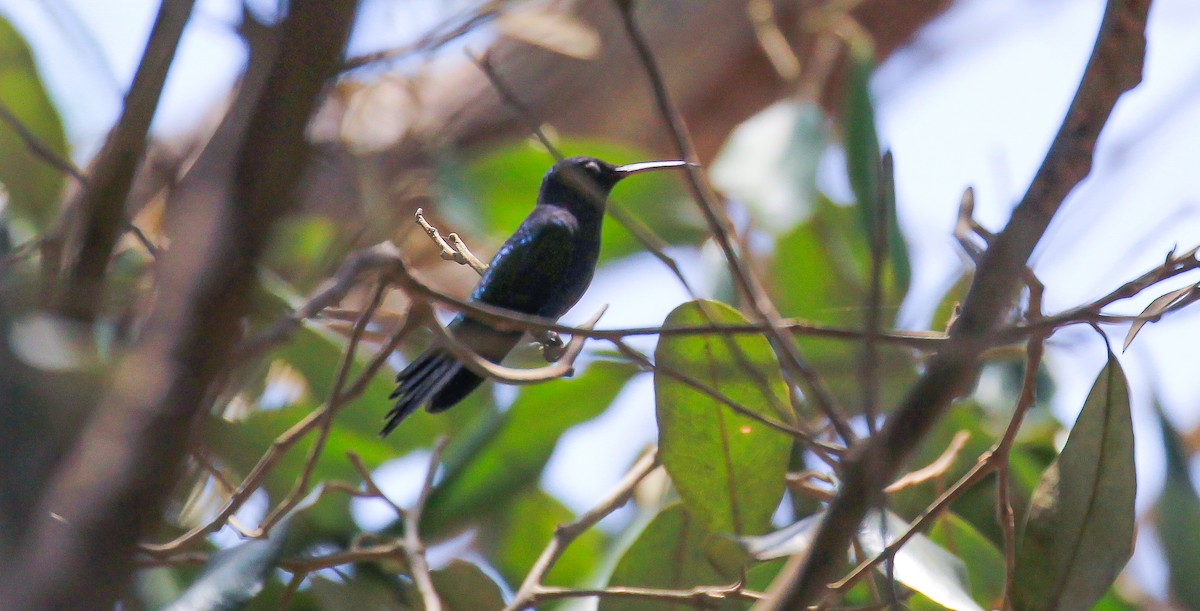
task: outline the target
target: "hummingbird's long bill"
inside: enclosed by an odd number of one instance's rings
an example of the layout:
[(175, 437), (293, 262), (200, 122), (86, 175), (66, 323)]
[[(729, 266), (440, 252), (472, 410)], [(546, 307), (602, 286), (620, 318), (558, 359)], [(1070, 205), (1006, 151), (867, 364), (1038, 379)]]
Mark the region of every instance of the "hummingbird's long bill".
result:
[(615, 171), (618, 175), (625, 176), (641, 172), (684, 167), (690, 165), (696, 166), (690, 162), (674, 160), (672, 161), (653, 161), (634, 163), (616, 167)]

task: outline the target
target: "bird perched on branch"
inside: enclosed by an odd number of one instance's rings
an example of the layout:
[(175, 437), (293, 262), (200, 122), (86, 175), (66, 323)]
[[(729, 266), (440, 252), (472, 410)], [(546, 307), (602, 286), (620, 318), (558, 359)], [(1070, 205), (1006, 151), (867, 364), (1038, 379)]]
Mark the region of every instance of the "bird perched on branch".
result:
[[(618, 181), (639, 172), (685, 167), (684, 161), (655, 161), (616, 166), (591, 157), (573, 157), (559, 161), (545, 174), (534, 209), (496, 254), (469, 300), (555, 321), (578, 301), (591, 282), (599, 255), (602, 221), (608, 195)], [(428, 349), (396, 376), (397, 387), (390, 397), (397, 402), (387, 415), (381, 435), (388, 435), (402, 420), (424, 404), (429, 412), (438, 413), (458, 403), (481, 384), (484, 379), (471, 371), (445, 348), (437, 346)], [(522, 331), (500, 331), (460, 313), (447, 327), (457, 340), (491, 362), (498, 363), (519, 343)]]

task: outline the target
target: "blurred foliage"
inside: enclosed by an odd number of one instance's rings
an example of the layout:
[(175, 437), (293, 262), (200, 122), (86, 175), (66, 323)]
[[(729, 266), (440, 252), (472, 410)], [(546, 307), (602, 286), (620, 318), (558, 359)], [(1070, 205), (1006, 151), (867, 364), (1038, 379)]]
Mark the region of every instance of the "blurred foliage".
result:
[(1169, 587), (1172, 599), (1183, 608), (1200, 608), (1200, 581), (1196, 580), (1200, 572), (1200, 499), (1190, 477), (1187, 452), (1178, 434), (1162, 414), (1158, 411), (1166, 455), (1167, 478), (1155, 509), (1155, 524), (1169, 567)]
[[(837, 206), (821, 195), (810, 218), (779, 239), (769, 270), (773, 296), (784, 315), (812, 322), (847, 328), (861, 328), (867, 312), (870, 271), (870, 248), (857, 226), (855, 208)], [(800, 337), (798, 343), (805, 358), (821, 375), (841, 406), (850, 410), (861, 405), (863, 397), (862, 349), (857, 343), (840, 340)], [(916, 375), (917, 355), (908, 348), (880, 344), (878, 348), (879, 405), (884, 406), (896, 405)], [(881, 303), (883, 325), (890, 328), (905, 294), (885, 273)]]
[[(291, 593), (281, 560), (319, 556), (404, 534), (401, 520), (369, 534), (351, 511), (351, 497), (367, 489), (349, 454), (373, 471), (450, 438), (420, 525), (425, 544), (469, 556), (434, 565), (432, 580), (448, 610), (495, 609), (520, 585), (559, 527), (576, 514), (541, 486), (548, 462), (569, 430), (603, 415), (637, 369), (626, 361), (594, 361), (571, 378), (514, 389), (507, 397), (490, 384), (445, 414), (416, 413), (387, 439), (378, 437), (392, 387), (393, 361), (362, 381), (362, 393), (338, 406), (319, 456), (309, 465), (315, 434), (293, 439), (291, 431), (327, 404), (347, 345), (347, 321), (318, 318), (298, 326), (286, 341), (232, 367), (202, 424), (201, 443), (224, 482), (194, 464), (178, 488), (175, 509), (201, 498), (154, 534), (163, 541), (211, 518), (236, 486), (271, 452), (279, 452), (245, 513), (251, 516), (286, 499), (311, 465), (308, 500), (267, 538), (230, 544), (224, 536), (202, 541), (187, 551), (209, 554), (206, 568), (183, 564), (140, 571), (133, 608), (235, 607), (313, 609), (423, 608), (408, 569), (399, 553), (313, 573)], [(820, 497), (794, 489), (785, 502), (785, 475), (823, 466), (789, 435), (730, 410), (725, 404), (662, 372), (655, 373), (655, 409), (661, 462), (670, 478), (656, 494), (636, 494), (637, 519), (615, 518), (575, 539), (545, 578), (545, 585), (570, 587), (636, 586), (677, 590), (731, 584), (744, 575), (751, 590), (766, 590), (783, 561), (752, 561), (732, 537), (766, 533), (793, 508), (795, 526), (820, 514)], [(771, 158), (753, 158), (771, 181), (763, 201), (750, 201), (747, 255), (784, 315), (846, 329), (862, 329), (867, 318), (873, 264), (882, 266), (881, 326), (891, 328), (910, 285), (911, 267), (881, 155), (868, 82), (873, 66), (869, 47), (852, 40), (839, 132), (855, 203), (838, 206), (816, 188), (817, 157), (826, 144), (828, 119), (816, 106), (800, 103), (789, 109), (788, 140)], [(1018, 608), (1044, 608), (1047, 586), (1102, 610), (1131, 608), (1110, 586), (1132, 536), (1132, 454), (1127, 391), (1115, 360), (1110, 361), (1060, 454), (1055, 442), (1062, 429), (1045, 408), (1055, 381), (1039, 370), (1038, 401), (1009, 455), (1010, 497), (1019, 524), (1027, 521), (1018, 566)], [(24, 408), (0, 410), (0, 428), (30, 433), (0, 447), (10, 457), (0, 480), (6, 550), (20, 514), (101, 391), (107, 368), (137, 332), (138, 302), (153, 291), (154, 260), (140, 248), (122, 248), (112, 263), (106, 308), (117, 322), (85, 337), (93, 353), (83, 366), (56, 370), (43, 366), (62, 354), (40, 334), (31, 353), (12, 337), (35, 316), (40, 268), (36, 256), (0, 267), (0, 399)], [(960, 494), (900, 561), (906, 566), (900, 593), (912, 608), (996, 608), (1002, 603), (1005, 571), (993, 476)], [(433, 195), (442, 232), (458, 231), (484, 258), (531, 211), (541, 178), (554, 161), (547, 152), (525, 141), (465, 157), (440, 157)], [(789, 426), (820, 428), (821, 421), (801, 398), (797, 415), (772, 348), (763, 335), (671, 335), (659, 341), (653, 360), (712, 389), (754, 413)], [(969, 396), (954, 406), (904, 468), (909, 471), (934, 463), (960, 431), (968, 440), (938, 475), (889, 497), (896, 525), (862, 532), (881, 543), (899, 534), (899, 521), (919, 515), (999, 441), (1016, 400), (1023, 362), (1009, 351), (992, 356), (983, 379), (1000, 379), (1000, 396)], [(272, 328), (329, 275), (362, 236), (384, 235), (384, 210), (371, 226), (297, 214), (273, 229), (246, 329), (249, 338)], [(861, 342), (797, 336), (799, 349), (845, 410), (856, 414), (873, 393), (881, 410), (896, 405), (919, 371), (922, 356), (912, 349), (880, 344), (874, 380), (865, 377)], [(1164, 420), (1169, 475), (1154, 517), (1170, 568), (1172, 595), (1181, 606), (1200, 607), (1194, 576), (1200, 572), (1200, 502), (1188, 476), (1186, 449)], [(55, 218), (66, 181), (63, 173), (32, 154), (10, 125), (0, 125), (0, 178), (9, 198), (0, 229), (0, 257)], [(610, 201), (682, 255), (712, 251), (704, 224), (677, 177), (664, 172), (621, 182)], [(61, 122), (42, 85), (26, 44), (6, 21), (0, 20), (0, 101), (52, 155), (69, 156)], [(746, 324), (723, 261), (708, 260), (707, 269), (721, 301), (697, 300), (676, 307), (663, 325)], [(384, 312), (351, 360), (349, 385), (355, 384), (397, 323), (397, 312)], [(564, 140), (563, 151), (625, 164), (655, 156), (610, 143)], [(644, 250), (632, 234), (610, 218), (603, 231), (602, 265)], [(930, 327), (943, 331), (970, 284), (969, 273), (945, 292)], [(602, 597), (600, 609), (665, 609), (691, 606), (627, 597)], [(874, 604), (884, 580), (876, 574), (850, 589), (843, 604)], [(1087, 552), (1067, 560), (1053, 542), (1071, 532)], [(879, 218), (886, 219), (887, 251), (881, 261), (871, 261)], [(782, 196), (790, 207), (778, 224), (768, 211)], [(1063, 492), (1068, 486), (1088, 486), (1104, 495)], [(742, 146), (727, 154), (752, 156), (762, 151)], [(52, 320), (45, 328), (65, 335), (70, 331)], [(362, 300), (354, 294), (342, 306), (352, 310)], [(425, 341), (416, 333), (404, 352)]]
[[(0, 16), (0, 106), (49, 154), (69, 161), (66, 139), (61, 120), (42, 83), (27, 43), (7, 20)], [(28, 229), (39, 230), (46, 228), (58, 211), (58, 203), (65, 180), (62, 170), (52, 166), (32, 151), (23, 136), (6, 120), (0, 123), (0, 182), (8, 196), (7, 214), (27, 224)]]

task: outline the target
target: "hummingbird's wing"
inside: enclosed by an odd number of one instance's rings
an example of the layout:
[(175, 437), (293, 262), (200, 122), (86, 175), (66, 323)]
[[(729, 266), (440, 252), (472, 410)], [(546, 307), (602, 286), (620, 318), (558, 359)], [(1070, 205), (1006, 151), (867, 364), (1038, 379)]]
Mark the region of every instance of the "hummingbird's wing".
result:
[(568, 213), (555, 207), (538, 206), (497, 253), (471, 298), (484, 303), (523, 313), (556, 318), (572, 306), (578, 297), (580, 282), (585, 289), (591, 278), (573, 278), (571, 264), (580, 245), (579, 225), (576, 219)]
[[(519, 312), (556, 318), (572, 305), (580, 292), (573, 288), (580, 280), (569, 277), (572, 254), (577, 246), (578, 224), (572, 216), (556, 213), (552, 207), (538, 206), (499, 251), (472, 296), (473, 300)], [(397, 386), (390, 398), (397, 401), (388, 415), (381, 435), (386, 435), (410, 414), (423, 405), (431, 412), (439, 412), (457, 403), (481, 384), (483, 379), (468, 369), (443, 347), (433, 346), (397, 375)], [(501, 331), (461, 314), (448, 327), (455, 338), (487, 360), (499, 363), (519, 341), (522, 335), (520, 331)], [(590, 274), (582, 280), (584, 289), (590, 278)]]

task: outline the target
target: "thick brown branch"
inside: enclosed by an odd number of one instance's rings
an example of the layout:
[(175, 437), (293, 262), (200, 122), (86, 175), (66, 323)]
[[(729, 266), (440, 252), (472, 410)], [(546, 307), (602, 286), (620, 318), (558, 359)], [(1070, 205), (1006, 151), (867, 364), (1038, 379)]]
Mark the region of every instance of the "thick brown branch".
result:
[(99, 154), (90, 178), (81, 191), (79, 200), (71, 203), (67, 213), (79, 213), (78, 242), (68, 252), (66, 283), (62, 288), (54, 308), (67, 315), (87, 321), (93, 320), (100, 305), (104, 278), (115, 244), (126, 226), (125, 207), (135, 174), (147, 148), (147, 136), (171, 64), (195, 0), (165, 0), (161, 5), (141, 62), (135, 75), (120, 118)]
[(133, 352), (121, 363), (103, 400), (47, 488), (19, 556), (7, 559), (0, 581), (0, 608), (24, 610), (110, 608), (129, 582), (136, 542), (159, 522), (161, 507), (171, 491), (188, 448), (192, 425), (203, 411), (210, 384), (223, 369), (248, 308), (254, 268), (273, 222), (286, 210), (308, 150), (304, 129), (320, 94), (339, 63), (357, 5), (354, 1), (303, 0), (292, 3), (281, 27), (281, 51), (260, 97), (246, 102), (254, 109), (245, 128), (224, 128), (211, 150), (236, 161), (195, 184), (187, 210), (198, 217), (175, 239), (164, 257), (152, 313)]

